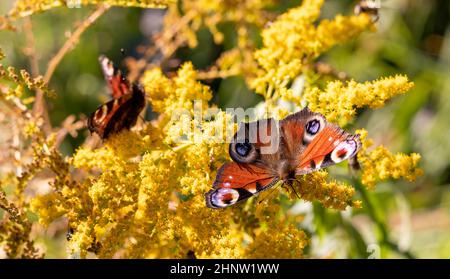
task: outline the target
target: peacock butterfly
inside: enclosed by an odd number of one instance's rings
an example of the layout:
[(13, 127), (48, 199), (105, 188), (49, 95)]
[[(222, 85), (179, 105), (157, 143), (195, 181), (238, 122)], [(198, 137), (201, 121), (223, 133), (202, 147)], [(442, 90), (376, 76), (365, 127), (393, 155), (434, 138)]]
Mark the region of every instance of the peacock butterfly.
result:
[(143, 89), (140, 85), (134, 83), (132, 84), (124, 77), (119, 69), (115, 67), (111, 61), (106, 57), (102, 55), (99, 59), (102, 69), (113, 99), (98, 107), (88, 118), (87, 125), (91, 133), (97, 133), (102, 139), (106, 139), (112, 134), (117, 133), (123, 129), (129, 129), (134, 126), (140, 113), (145, 106), (145, 93)]
[(352, 135), (346, 132), (338, 126), (327, 122), (323, 116), (304, 107), (304, 109), (285, 118), (278, 123), (273, 118), (242, 124), (229, 145), (229, 153), (233, 162), (226, 163), (219, 168), (213, 185), (213, 189), (205, 194), (206, 205), (211, 208), (223, 208), (245, 200), (273, 186), (279, 181), (288, 182), (294, 180), (297, 175), (303, 175), (348, 159), (356, 160), (356, 154), (362, 146), (358, 135)]
[(363, 0), (362, 0), (355, 6), (354, 10), (354, 14), (358, 15), (362, 13), (365, 13), (371, 16), (373, 21), (374, 22), (378, 21), (379, 17), (379, 13), (380, 5), (379, 1)]

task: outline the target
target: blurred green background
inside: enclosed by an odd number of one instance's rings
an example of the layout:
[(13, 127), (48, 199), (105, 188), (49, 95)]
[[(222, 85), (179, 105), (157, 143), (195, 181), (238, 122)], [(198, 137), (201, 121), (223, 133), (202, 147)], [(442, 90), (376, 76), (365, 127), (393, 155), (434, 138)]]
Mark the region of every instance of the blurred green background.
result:
[[(409, 249), (416, 257), (450, 258), (450, 51), (450, 1), (440, 0), (391, 0), (381, 2), (380, 15), (377, 32), (366, 32), (356, 40), (333, 49), (320, 58), (340, 71), (344, 71), (357, 81), (371, 80), (398, 73), (405, 74), (415, 83), (415, 87), (406, 95), (396, 98), (379, 110), (362, 111), (354, 127), (364, 127), (375, 140), (375, 144), (383, 144), (392, 151), (417, 152), (422, 155), (421, 166), (426, 174), (413, 183), (401, 181), (388, 181), (379, 185), (370, 196), (392, 239), (399, 243), (400, 248)], [(122, 61), (124, 57), (120, 50), (125, 49), (125, 56), (137, 56), (136, 47), (149, 42), (149, 23), (154, 29), (160, 26), (163, 14), (162, 10), (145, 10), (134, 8), (112, 8), (83, 34), (77, 46), (65, 56), (52, 78), (50, 85), (58, 94), (57, 98), (48, 100), (53, 125), (59, 124), (69, 115), (89, 115), (107, 96), (107, 89), (97, 62), (98, 54), (105, 54), (115, 61)], [(305, 219), (302, 225), (306, 230), (316, 235), (309, 249), (312, 256), (327, 257), (330, 250), (335, 252), (331, 257), (364, 257), (368, 250), (379, 249), (367, 246), (376, 236), (375, 224), (367, 216), (366, 209), (355, 211), (349, 222), (345, 213), (322, 209), (319, 205), (299, 203), (297, 209), (321, 218)], [(56, 9), (32, 16), (33, 28), (41, 73), (46, 69), (49, 60), (67, 39), (67, 32), (73, 29), (74, 23), (82, 21), (92, 10), (92, 6), (76, 9)], [(205, 69), (213, 64), (222, 51), (233, 47), (236, 37), (232, 23), (220, 27), (226, 36), (223, 45), (214, 44), (211, 34), (205, 29), (198, 32), (199, 44), (195, 49), (182, 48), (175, 55), (182, 61), (191, 60), (198, 69)], [(254, 106), (262, 99), (248, 89), (242, 77), (231, 77), (222, 80), (218, 79), (207, 82), (214, 91), (213, 101), (221, 107)], [(24, 54), (25, 34), (20, 31), (0, 31), (0, 44), (7, 56), (4, 64), (30, 69), (29, 60)], [(351, 14), (357, 1), (340, 1), (326, 1), (322, 17), (331, 19), (336, 13)], [(77, 138), (68, 138), (61, 147), (64, 154), (71, 154), (84, 140), (89, 131), (83, 130)], [(52, 237), (41, 240), (48, 243), (47, 257), (64, 257), (65, 253), (51, 244)], [(0, 1), (0, 14), (6, 14), (14, 1)], [(298, 5), (302, 1), (280, 1), (279, 10)], [(397, 253), (381, 248), (381, 256), (386, 257), (399, 257)]]

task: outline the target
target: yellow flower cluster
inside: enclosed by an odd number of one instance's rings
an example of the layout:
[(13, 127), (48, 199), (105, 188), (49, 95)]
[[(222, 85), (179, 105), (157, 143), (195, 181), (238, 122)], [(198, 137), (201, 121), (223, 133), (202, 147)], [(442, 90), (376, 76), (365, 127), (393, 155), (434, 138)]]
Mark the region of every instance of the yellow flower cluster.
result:
[(9, 202), (4, 191), (0, 187), (0, 209), (4, 210), (3, 220), (0, 220), (0, 247), (2, 247), (8, 258), (42, 258), (42, 253), (35, 248), (34, 243), (30, 238), (32, 224), (27, 219), (24, 213), (19, 210), (14, 204)]
[(299, 75), (307, 64), (316, 58), (323, 52), (337, 44), (345, 42), (355, 37), (368, 28), (373, 27), (373, 23), (368, 15), (362, 14), (355, 16), (338, 16), (332, 20), (323, 20), (316, 24), (316, 21), (320, 14), (320, 10), (323, 4), (324, 0), (305, 0), (300, 7), (294, 8), (283, 14), (267, 28), (262, 31), (263, 47), (254, 54), (260, 67), (258, 77), (251, 83), (256, 92), (263, 95), (268, 99), (272, 97), (267, 94), (272, 92), (273, 88), (275, 94), (282, 95), (279, 91), (285, 89), (289, 82)]
[(357, 131), (357, 133), (361, 135), (362, 147), (361, 151), (358, 154), (358, 159), (362, 166), (362, 177), (361, 182), (368, 187), (373, 187), (378, 181), (382, 181), (391, 178), (395, 179), (404, 178), (409, 181), (414, 181), (417, 177), (422, 175), (423, 171), (417, 167), (421, 158), (420, 154), (414, 153), (408, 155), (401, 153), (393, 154), (383, 146), (378, 146), (370, 152), (366, 150), (373, 145), (373, 141), (367, 138), (367, 131), (363, 129)]
[(325, 207), (341, 210), (345, 210), (347, 206), (358, 208), (361, 207), (361, 201), (357, 200), (352, 200), (352, 198), (355, 193), (355, 189), (348, 185), (335, 181), (328, 182), (327, 179), (328, 173), (324, 170), (319, 171), (303, 176), (301, 178), (294, 182), (294, 186), (297, 190), (296, 191), (302, 199), (310, 201), (319, 201)]
[[(146, 92), (149, 104), (159, 117), (138, 127), (132, 131), (125, 130), (110, 137), (97, 150), (81, 146), (72, 157), (64, 158), (57, 150), (54, 137), (43, 137), (38, 120), (29, 118), (24, 130), (32, 143), (32, 162), (13, 182), (17, 195), (21, 197), (28, 182), (42, 169), (52, 172), (51, 192), (33, 198), (29, 207), (38, 214), (40, 223), (47, 225), (61, 216), (66, 216), (73, 234), (69, 243), (70, 254), (86, 257), (89, 251), (101, 258), (183, 258), (193, 254), (200, 258), (300, 258), (308, 241), (304, 232), (297, 227), (296, 216), (290, 216), (282, 199), (268, 191), (242, 204), (221, 210), (208, 209), (205, 204), (204, 195), (211, 187), (219, 167), (230, 159), (224, 139), (237, 128), (229, 124), (231, 116), (208, 104), (212, 97), (211, 88), (199, 82), (199, 74), (188, 61), (180, 67), (175, 77), (167, 78), (159, 67), (145, 72), (141, 80)], [(303, 97), (294, 97), (288, 86), (319, 55), (334, 45), (347, 41), (373, 26), (370, 16), (363, 14), (347, 17), (338, 15), (332, 20), (317, 21), (323, 0), (305, 0), (300, 7), (289, 10), (262, 31), (263, 47), (248, 58), (242, 49), (251, 49), (248, 44), (249, 25), (262, 26), (262, 11), (271, 1), (258, 0), (242, 2), (230, 1), (182, 1), (186, 11), (182, 19), (190, 23), (173, 27), (171, 38), (185, 29), (191, 32), (202, 24), (213, 30), (215, 40), (221, 41), (220, 32), (214, 30), (223, 19), (238, 22), (239, 46), (219, 60), (226, 69), (232, 69), (238, 61), (257, 61), (258, 65), (248, 67), (255, 77), (252, 84), (257, 93), (264, 95), (266, 99), (262, 106), (271, 109), (270, 113), (280, 118), (289, 113), (275, 102), (283, 98), (299, 103), (306, 100), (313, 111), (321, 112), (331, 121), (350, 120), (356, 109), (365, 106), (376, 109), (394, 96), (406, 92), (412, 85), (406, 77), (398, 76), (361, 84), (351, 81), (346, 84), (339, 82), (328, 83), (327, 89), (309, 88)], [(358, 156), (362, 165), (362, 182), (371, 187), (379, 180), (404, 177), (410, 181), (422, 173), (417, 167), (419, 155), (392, 154), (381, 146), (368, 151), (371, 141), (367, 139), (367, 132), (361, 130), (363, 147)], [(318, 171), (298, 178), (294, 183), (291, 198), (295, 194), (308, 201), (318, 201), (325, 207), (342, 210), (349, 206), (360, 207), (362, 202), (353, 200), (355, 191), (350, 185), (327, 179), (327, 171)], [(24, 72), (19, 75), (14, 71), (0, 68), (0, 78), (17, 83), (23, 88), (44, 89), (41, 79), (33, 79)], [(13, 15), (20, 16), (63, 4), (67, 1), (18, 1)], [(139, 6), (165, 4), (167, 1), (125, 1), (127, 5)], [(8, 89), (8, 98), (17, 100), (20, 94), (11, 94), (16, 88)], [(25, 115), (29, 115), (26, 106), (18, 99)], [(123, 1), (104, 1), (110, 4), (124, 5)], [(82, 0), (82, 5), (100, 2)], [(24, 240), (30, 231), (25, 229)], [(228, 14), (226, 7), (232, 8)]]
[(184, 8), (189, 11), (196, 11), (199, 15), (193, 20), (193, 24), (198, 26), (203, 25), (211, 30), (216, 43), (222, 43), (224, 36), (218, 29), (218, 23), (233, 22), (240, 24), (253, 25), (257, 27), (261, 27), (266, 23), (267, 17), (264, 15), (263, 10), (273, 4), (275, 0), (251, 0), (245, 1), (223, 0), (185, 0), (181, 1)]
[(293, 225), (286, 225), (281, 223), (257, 232), (255, 241), (248, 245), (249, 257), (252, 258), (265, 258), (266, 256), (265, 251), (270, 251), (275, 254), (280, 258), (301, 258), (303, 255), (303, 251), (308, 243), (306, 235), (302, 230), (300, 230)]
[(384, 78), (370, 82), (358, 83), (354, 80), (345, 83), (340, 81), (329, 82), (323, 91), (316, 87), (311, 88), (305, 92), (303, 98), (308, 101), (308, 105), (311, 110), (321, 113), (326, 116), (328, 121), (337, 122), (342, 125), (348, 122), (355, 116), (357, 108), (361, 108), (366, 106), (375, 109), (384, 106), (385, 102), (398, 95), (403, 94), (413, 87), (413, 83), (409, 81), (407, 77), (402, 75), (396, 75), (396, 76)]
[(6, 95), (20, 97), (24, 91), (24, 87), (33, 90), (41, 90), (50, 96), (54, 96), (54, 92), (48, 88), (41, 75), (32, 79), (30, 75), (26, 70), (21, 70), (19, 75), (14, 67), (9, 67), (8, 66), (6, 70), (0, 62), (0, 79), (8, 80), (15, 82), (18, 86), (9, 88), (8, 92), (2, 92)]
[(25, 17), (35, 13), (42, 12), (57, 7), (66, 6), (70, 8), (74, 8), (82, 5), (101, 4), (105, 4), (113, 6), (134, 7), (149, 8), (153, 8), (164, 7), (171, 3), (172, 3), (176, 0), (17, 0), (14, 5), (13, 9), (9, 13), (9, 17), (14, 18)]
[[(124, 131), (112, 137), (100, 148), (94, 150), (80, 148), (73, 157), (71, 164), (79, 170), (85, 172), (85, 180), (75, 183), (69, 183), (65, 180), (57, 180), (54, 187), (59, 190), (33, 199), (32, 208), (39, 214), (41, 222), (46, 224), (63, 213), (69, 218), (69, 225), (74, 231), (71, 242), (71, 251), (84, 257), (88, 251), (94, 251), (100, 257), (185, 257), (192, 252), (198, 257), (206, 258), (285, 257), (300, 257), (307, 242), (306, 236), (284, 217), (282, 222), (277, 216), (280, 208), (269, 203), (261, 204), (256, 211), (256, 200), (249, 201), (247, 206), (218, 210), (209, 209), (205, 205), (203, 194), (210, 189), (218, 167), (228, 160), (226, 143), (209, 141), (208, 133), (221, 126), (228, 118), (217, 116), (202, 127), (205, 132), (195, 144), (178, 145), (172, 140), (177, 129), (167, 129), (167, 125), (177, 125), (166, 120), (165, 107), (169, 112), (184, 109), (193, 114), (193, 100), (197, 98), (207, 100), (212, 97), (206, 87), (195, 80), (196, 73), (191, 64), (187, 63), (179, 70), (177, 78), (169, 79), (156, 70), (149, 70), (143, 79), (152, 106), (163, 113), (159, 119), (139, 132)], [(267, 245), (276, 246), (276, 251), (267, 249)]]
[(142, 80), (154, 111), (168, 115), (170, 115), (177, 110), (184, 109), (193, 114), (194, 108), (194, 100), (202, 101), (202, 105), (201, 109), (205, 110), (207, 107), (207, 103), (212, 96), (210, 89), (206, 86), (196, 81), (197, 75), (196, 71), (194, 71), (191, 63), (185, 63), (181, 68), (177, 77), (176, 76), (172, 81), (164, 76), (160, 69), (156, 69), (146, 72), (146, 73)]
[[(34, 98), (23, 98), (24, 88), (37, 89), (48, 91), (41, 78), (31, 78), (27, 71), (21, 70), (19, 75), (13, 67), (7, 67), (6, 71), (0, 63), (0, 106), (6, 109), (0, 111), (0, 117), (10, 120), (2, 121), (0, 129), (2, 130), (2, 154), (0, 180), (0, 208), (4, 210), (0, 220), (0, 248), (10, 258), (43, 258), (43, 251), (37, 248), (32, 237), (33, 222), (28, 217), (29, 210), (28, 197), (25, 190), (31, 181), (44, 169), (48, 168), (52, 171), (59, 173), (64, 169), (64, 163), (59, 153), (54, 148), (55, 138), (53, 134), (46, 138), (42, 131), (42, 119), (34, 116), (25, 105), (33, 103)], [(53, 214), (51, 221), (62, 214)]]

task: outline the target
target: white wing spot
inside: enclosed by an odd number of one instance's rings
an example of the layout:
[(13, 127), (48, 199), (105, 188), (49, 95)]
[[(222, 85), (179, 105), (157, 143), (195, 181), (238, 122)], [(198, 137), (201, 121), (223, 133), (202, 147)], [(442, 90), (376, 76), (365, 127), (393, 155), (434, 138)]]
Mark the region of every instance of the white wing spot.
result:
[(258, 191), (257, 190), (256, 188), (250, 188), (248, 189), (247, 189), (250, 193), (254, 194)]
[(211, 202), (213, 206), (222, 208), (233, 204), (236, 203), (239, 198), (239, 192), (236, 190), (228, 188), (220, 188), (211, 194)]
[(320, 169), (323, 162), (323, 160), (318, 163), (316, 165), (315, 169)]
[[(97, 110), (95, 114), (95, 118), (96, 122), (100, 123), (103, 122), (103, 121), (107, 115), (107, 111), (108, 109), (106, 105), (103, 105), (101, 109), (102, 110)], [(102, 113), (101, 114), (101, 115), (98, 114)]]
[(103, 62), (103, 66), (105, 70), (106, 75), (109, 76), (113, 76), (114, 74), (114, 68), (112, 64), (108, 59), (105, 59), (101, 62)]

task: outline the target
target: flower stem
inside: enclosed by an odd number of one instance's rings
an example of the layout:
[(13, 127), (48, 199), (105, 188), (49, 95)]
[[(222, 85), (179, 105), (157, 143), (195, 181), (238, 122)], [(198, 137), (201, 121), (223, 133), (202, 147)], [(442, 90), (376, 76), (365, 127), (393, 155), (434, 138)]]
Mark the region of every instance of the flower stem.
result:
[(58, 52), (50, 61), (46, 72), (44, 76), (44, 80), (47, 84), (49, 82), (55, 70), (65, 55), (67, 53), (75, 46), (86, 29), (90, 26), (102, 15), (111, 7), (106, 4), (100, 4), (95, 11), (84, 20), (81, 24), (74, 32), (72, 36), (67, 40), (63, 46)]
[(381, 238), (380, 243), (385, 246), (408, 259), (414, 259), (417, 257), (411, 252), (406, 250), (402, 250), (396, 243), (390, 240), (385, 222), (382, 219), (382, 218), (375, 209), (373, 202), (366, 188), (356, 179), (352, 179), (352, 183), (360, 194), (363, 200), (365, 206), (369, 214), (369, 216), (375, 224), (377, 228), (381, 234)]

